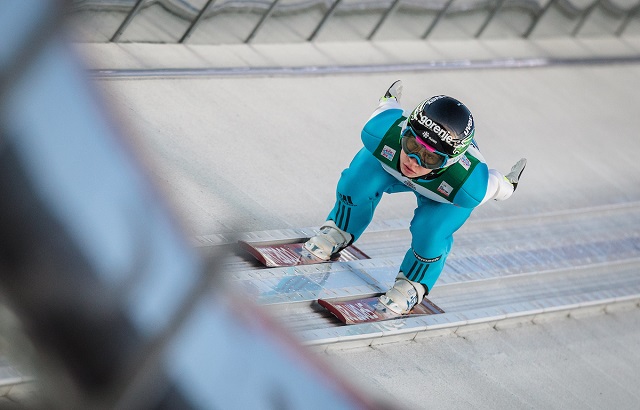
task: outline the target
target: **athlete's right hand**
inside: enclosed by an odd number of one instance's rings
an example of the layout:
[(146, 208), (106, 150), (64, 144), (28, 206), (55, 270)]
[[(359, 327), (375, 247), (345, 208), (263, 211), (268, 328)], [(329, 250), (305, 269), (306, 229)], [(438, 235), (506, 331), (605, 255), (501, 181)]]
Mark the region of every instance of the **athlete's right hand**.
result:
[(504, 176), (513, 186), (515, 191), (517, 187), (520, 178), (526, 166), (527, 161), (526, 158), (522, 158), (512, 167), (509, 173)]
[(402, 85), (402, 81), (400, 80), (396, 80), (388, 89), (384, 95), (383, 98), (395, 98), (397, 102), (400, 102), (400, 100), (402, 93), (403, 86)]

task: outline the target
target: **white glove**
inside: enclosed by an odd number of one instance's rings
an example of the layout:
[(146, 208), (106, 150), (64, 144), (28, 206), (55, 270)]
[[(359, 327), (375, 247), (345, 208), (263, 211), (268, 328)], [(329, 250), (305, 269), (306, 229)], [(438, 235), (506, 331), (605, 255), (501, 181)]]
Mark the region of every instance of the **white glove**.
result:
[(504, 176), (513, 186), (513, 190), (515, 191), (517, 187), (520, 178), (526, 166), (527, 162), (526, 158), (522, 158), (512, 167), (510, 172)]
[(384, 95), (383, 98), (387, 99), (388, 98), (395, 98), (397, 102), (400, 102), (400, 100), (402, 93), (403, 86), (402, 85), (402, 81), (400, 80), (396, 80), (388, 89)]

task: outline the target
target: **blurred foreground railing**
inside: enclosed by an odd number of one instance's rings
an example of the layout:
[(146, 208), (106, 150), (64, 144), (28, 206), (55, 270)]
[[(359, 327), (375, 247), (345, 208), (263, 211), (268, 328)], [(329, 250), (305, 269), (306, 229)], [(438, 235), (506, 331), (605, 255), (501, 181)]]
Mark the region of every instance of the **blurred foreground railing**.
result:
[[(260, 310), (230, 293), (219, 270), (225, 253), (219, 251), (205, 257), (191, 245), (171, 211), (133, 153), (91, 81), (63, 35), (64, 13), (59, 3), (36, 0), (3, 0), (0, 4), (0, 36), (5, 39), (0, 54), (0, 227), (0, 408), (85, 409), (140, 409), (309, 408), (309, 403), (319, 403), (331, 409), (375, 409), (385, 407), (350, 387), (349, 383), (336, 376)], [(19, 385), (37, 404), (16, 405), (12, 389)], [(25, 362), (30, 369), (15, 368), (14, 361)]]

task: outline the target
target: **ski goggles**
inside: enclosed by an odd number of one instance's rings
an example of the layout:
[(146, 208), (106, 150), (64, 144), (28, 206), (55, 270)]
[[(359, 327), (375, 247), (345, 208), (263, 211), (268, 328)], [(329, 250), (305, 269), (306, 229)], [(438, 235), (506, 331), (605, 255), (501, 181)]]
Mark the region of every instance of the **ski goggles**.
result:
[(421, 167), (429, 169), (437, 169), (443, 167), (449, 158), (448, 155), (439, 152), (434, 149), (418, 138), (416, 134), (410, 126), (407, 126), (402, 134), (401, 142), (403, 151), (410, 157), (416, 160)]

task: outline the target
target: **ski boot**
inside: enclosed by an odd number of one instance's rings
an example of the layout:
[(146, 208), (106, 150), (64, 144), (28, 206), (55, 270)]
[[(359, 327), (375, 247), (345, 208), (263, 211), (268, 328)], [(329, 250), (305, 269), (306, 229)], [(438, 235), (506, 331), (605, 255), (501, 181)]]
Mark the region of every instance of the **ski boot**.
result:
[(400, 272), (396, 279), (395, 283), (391, 289), (379, 297), (379, 302), (386, 308), (397, 314), (405, 315), (411, 311), (415, 305), (421, 303), (427, 291), (425, 286), (420, 283), (411, 281), (406, 278), (402, 272)]
[(322, 260), (328, 261), (329, 260), (343, 249), (350, 245), (353, 240), (353, 236), (337, 227), (333, 220), (329, 220), (320, 228), (320, 232), (315, 236), (311, 238), (304, 244), (304, 248), (312, 254)]

